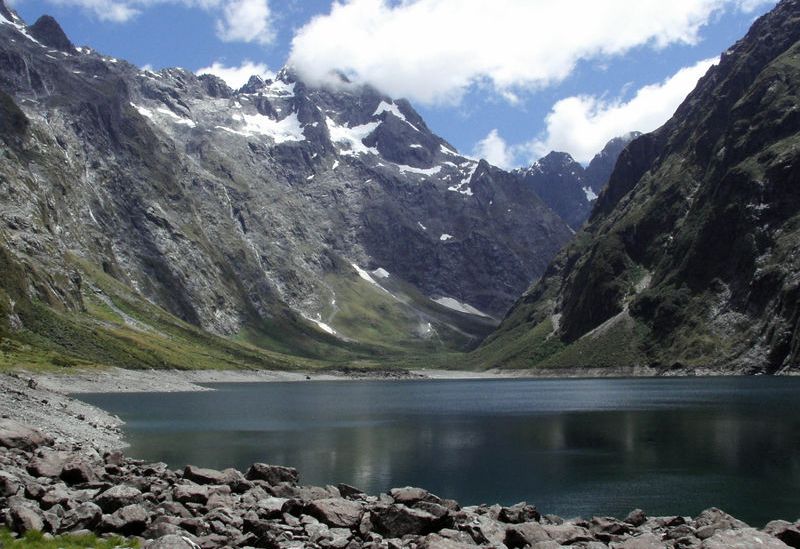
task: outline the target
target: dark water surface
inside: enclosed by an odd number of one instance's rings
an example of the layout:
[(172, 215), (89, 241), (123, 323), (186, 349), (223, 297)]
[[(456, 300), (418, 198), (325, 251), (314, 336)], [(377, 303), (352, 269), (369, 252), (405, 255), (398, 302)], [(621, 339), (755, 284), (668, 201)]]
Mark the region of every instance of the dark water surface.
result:
[(242, 469), (257, 461), (298, 467), (302, 483), (322, 485), (346, 482), (374, 494), (395, 486), (416, 485), (465, 504), (528, 501), (544, 512), (566, 516), (623, 515), (637, 506), (652, 514), (694, 514), (715, 505), (756, 526), (777, 518), (792, 520), (800, 518), (800, 378), (752, 378), (412, 381), (356, 381), (280, 383), (214, 384), (216, 391), (195, 393), (115, 394), (80, 395), (81, 399), (113, 412), (125, 420), (131, 456), (181, 467), (187, 463), (218, 468), (234, 466)]

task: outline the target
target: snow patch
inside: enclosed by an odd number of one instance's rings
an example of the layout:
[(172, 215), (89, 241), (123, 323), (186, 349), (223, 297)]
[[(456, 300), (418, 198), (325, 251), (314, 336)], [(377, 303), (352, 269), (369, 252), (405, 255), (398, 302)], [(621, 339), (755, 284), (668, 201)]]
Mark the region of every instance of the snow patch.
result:
[(333, 164), (331, 169), (333, 170), (337, 170), (336, 169), (340, 164), (339, 160), (335, 160)]
[(375, 117), (380, 115), (385, 112), (389, 112), (391, 114), (404, 122), (416, 131), (421, 133), (419, 129), (408, 121), (407, 119), (399, 109), (398, 106), (393, 103), (388, 103), (385, 101), (381, 101), (372, 116)]
[(418, 220), (417, 224), (423, 231), (427, 231), (427, 227), (420, 222)]
[(434, 302), (447, 308), (453, 310), (467, 314), (484, 317), (489, 317), (486, 314), (466, 303), (461, 302), (453, 298), (447, 297), (441, 297), (439, 298), (433, 299)]
[(458, 184), (448, 187), (448, 191), (456, 192), (468, 196), (472, 196), (473, 193), (469, 185), (478, 167), (479, 163), (475, 162), (473, 163), (469, 162), (462, 164), (462, 167), (471, 166), (467, 174)]
[(195, 122), (188, 118), (182, 117), (176, 114), (170, 110), (165, 108), (158, 108), (157, 112), (167, 115), (174, 123), (188, 126), (192, 128), (196, 126)]
[(131, 102), (130, 105), (141, 115), (147, 118), (152, 119), (154, 115), (153, 116), (153, 112), (143, 107), (138, 106), (135, 104)]
[(351, 263), (351, 265), (356, 271), (359, 276), (363, 279), (372, 284), (378, 285), (378, 283), (372, 278), (371, 274), (354, 263)]
[(350, 127), (339, 125), (330, 118), (326, 117), (326, 122), (332, 142), (339, 144), (349, 145), (349, 149), (339, 152), (341, 154), (354, 156), (358, 154), (379, 154), (378, 149), (368, 147), (364, 145), (363, 140), (371, 134), (378, 126), (381, 122), (372, 122), (358, 126)]
[(454, 156), (458, 156), (458, 153), (452, 149), (451, 149), (443, 144), (440, 144), (440, 149), (442, 153)]
[(373, 274), (376, 278), (381, 279), (387, 278), (391, 275), (390, 274), (389, 272), (382, 268), (377, 268), (376, 270), (372, 271), (372, 276)]
[(444, 234), (441, 234), (439, 240), (445, 242), (454, 238), (452, 235), (446, 233), (442, 233)]
[(588, 186), (586, 186), (582, 188), (586, 196), (587, 201), (591, 202), (597, 199), (598, 195)]
[(397, 164), (397, 168), (403, 173), (409, 172), (421, 175), (430, 176), (437, 174), (441, 171), (442, 167), (438, 166), (426, 169), (421, 168), (417, 168), (410, 166)]

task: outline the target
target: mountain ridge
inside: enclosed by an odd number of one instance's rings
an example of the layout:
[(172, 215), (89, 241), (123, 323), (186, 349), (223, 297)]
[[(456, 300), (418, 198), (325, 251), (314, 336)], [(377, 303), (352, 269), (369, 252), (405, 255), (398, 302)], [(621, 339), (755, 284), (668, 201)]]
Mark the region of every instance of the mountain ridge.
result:
[(799, 359), (797, 298), (798, 244), (798, 144), (800, 124), (797, 108), (800, 79), (800, 1), (783, 0), (769, 13), (757, 20), (745, 37), (724, 54), (662, 128), (633, 140), (621, 154), (605, 191), (601, 193), (587, 225), (557, 257), (544, 275), (511, 310), (498, 331), (487, 339), (479, 355), (498, 364), (543, 368), (584, 367), (595, 372), (652, 368), (657, 372), (717, 371), (731, 373), (773, 373), (796, 369)]

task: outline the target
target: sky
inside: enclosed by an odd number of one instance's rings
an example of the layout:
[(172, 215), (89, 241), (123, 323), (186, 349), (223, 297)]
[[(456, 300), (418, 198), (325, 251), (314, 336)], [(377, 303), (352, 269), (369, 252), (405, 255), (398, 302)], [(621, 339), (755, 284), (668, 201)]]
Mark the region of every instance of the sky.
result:
[(552, 150), (566, 151), (585, 164), (612, 138), (633, 131), (649, 132), (663, 124), (719, 56), (745, 34), (754, 20), (774, 6), (775, 0), (439, 0), (14, 0), (9, 2), (29, 24), (44, 13), (55, 16), (73, 42), (147, 68), (181, 67), (197, 72), (212, 72), (238, 88), (253, 73), (269, 76), (289, 63), (308, 81), (325, 86), (332, 71), (342, 71), (354, 81), (369, 83), (393, 98), (408, 98), (433, 130), (465, 154), (484, 158), (503, 168), (526, 166)]

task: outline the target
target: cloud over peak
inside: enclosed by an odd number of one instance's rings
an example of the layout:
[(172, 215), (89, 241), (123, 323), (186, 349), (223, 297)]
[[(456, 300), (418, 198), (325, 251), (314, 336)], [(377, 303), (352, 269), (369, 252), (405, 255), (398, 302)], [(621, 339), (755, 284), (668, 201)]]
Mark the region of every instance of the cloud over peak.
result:
[(471, 85), (488, 84), (504, 97), (516, 97), (513, 91), (535, 89), (558, 83), (570, 75), (579, 61), (606, 58), (624, 54), (636, 47), (662, 48), (675, 43), (692, 44), (698, 42), (699, 32), (713, 14), (725, 9), (753, 9), (755, 0), (635, 0), (536, 2), (529, 0), (414, 0), (399, 2), (387, 0), (349, 0), (334, 3), (329, 14), (315, 17), (297, 32), (293, 40), (290, 61), (309, 79), (323, 79), (331, 70), (340, 70), (354, 79), (371, 83), (391, 95), (405, 97), (428, 104), (457, 102)]

